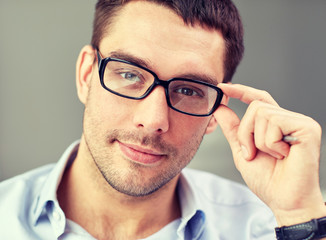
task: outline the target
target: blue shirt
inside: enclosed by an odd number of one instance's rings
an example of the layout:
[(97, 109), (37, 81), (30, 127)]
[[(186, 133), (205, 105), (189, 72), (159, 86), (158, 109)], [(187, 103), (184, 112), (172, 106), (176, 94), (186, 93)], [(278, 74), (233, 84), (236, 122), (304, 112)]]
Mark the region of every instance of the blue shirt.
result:
[[(178, 191), (181, 208), (181, 218), (172, 222), (145, 240), (168, 239), (180, 239), (223, 240), (228, 239), (232, 240), (275, 239), (274, 230), (276, 223), (271, 211), (253, 194), (244, 186), (205, 172), (189, 169), (183, 169), (178, 185)], [(0, 240), (33, 240), (40, 239), (44, 240), (61, 239), (65, 240), (82, 239), (95, 239), (77, 224), (66, 218), (64, 212), (60, 207), (57, 199), (56, 192), (65, 169), (72, 163), (75, 158), (78, 148), (78, 142), (74, 142), (64, 153), (58, 163), (45, 166), (7, 180), (0, 183)]]

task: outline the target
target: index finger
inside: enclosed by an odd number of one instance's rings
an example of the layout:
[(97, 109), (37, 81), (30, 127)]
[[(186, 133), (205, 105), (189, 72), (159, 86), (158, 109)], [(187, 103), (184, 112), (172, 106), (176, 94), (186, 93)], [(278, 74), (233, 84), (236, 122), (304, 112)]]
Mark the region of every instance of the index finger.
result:
[(259, 90), (251, 87), (239, 84), (234, 84), (226, 83), (228, 84), (222, 83), (221, 83), (217, 85), (219, 86), (217, 87), (221, 88), (225, 95), (229, 96), (227, 97), (238, 99), (243, 102), (247, 104), (249, 104), (252, 102), (256, 100), (271, 104), (277, 106), (279, 106), (269, 93), (263, 90)]

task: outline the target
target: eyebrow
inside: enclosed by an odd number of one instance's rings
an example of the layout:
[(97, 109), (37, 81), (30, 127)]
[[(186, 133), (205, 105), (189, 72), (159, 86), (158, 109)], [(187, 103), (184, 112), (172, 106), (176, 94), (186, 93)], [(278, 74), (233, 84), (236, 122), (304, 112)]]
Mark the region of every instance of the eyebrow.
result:
[(127, 53), (123, 51), (114, 51), (110, 53), (110, 58), (116, 58), (130, 62), (141, 66), (146, 68), (151, 69), (151, 65), (149, 60), (143, 59), (140, 58), (133, 55), (129, 53)]
[(208, 76), (210, 75), (202, 74), (185, 74), (177, 77), (178, 78), (183, 78), (195, 80), (207, 83), (212, 85), (217, 86), (218, 82), (215, 78)]
[[(133, 55), (129, 53), (127, 53), (121, 50), (117, 50), (119, 51), (114, 51), (109, 54), (110, 58), (115, 58), (127, 61), (141, 66), (149, 69), (152, 70), (152, 65), (149, 60), (140, 58)], [(206, 74), (190, 73), (185, 73), (187, 74), (182, 74), (178, 76), (174, 77), (175, 78), (182, 78), (200, 81), (206, 83), (216, 86), (218, 83), (217, 79), (214, 78)]]

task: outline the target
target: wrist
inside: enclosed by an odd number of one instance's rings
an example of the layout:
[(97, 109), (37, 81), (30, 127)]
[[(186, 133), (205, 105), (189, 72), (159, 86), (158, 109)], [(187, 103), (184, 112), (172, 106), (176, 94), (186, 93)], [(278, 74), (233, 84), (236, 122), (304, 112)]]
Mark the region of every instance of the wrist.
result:
[(326, 217), (324, 217), (317, 219), (313, 219), (310, 221), (302, 223), (289, 226), (284, 226), (279, 228), (275, 228), (275, 232), (276, 234), (277, 240), (300, 240), (304, 239), (308, 240), (319, 239), (325, 239), (326, 237)]
[(310, 206), (312, 207), (301, 209), (297, 209), (289, 211), (275, 211), (274, 214), (278, 224), (278, 226), (282, 227), (283, 226), (288, 226), (306, 222), (310, 221), (312, 219), (318, 219), (323, 217), (326, 216), (326, 208), (325, 203), (321, 203), (321, 204)]

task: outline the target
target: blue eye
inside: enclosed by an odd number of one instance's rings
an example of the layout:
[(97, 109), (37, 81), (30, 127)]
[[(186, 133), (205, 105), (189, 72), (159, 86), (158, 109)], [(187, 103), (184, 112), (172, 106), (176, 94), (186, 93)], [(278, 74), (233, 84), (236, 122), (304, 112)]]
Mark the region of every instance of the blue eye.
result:
[(122, 73), (119, 73), (121, 76), (122, 77), (127, 80), (137, 82), (141, 81), (140, 77), (139, 79), (139, 74), (137, 74), (130, 72), (126, 72)]

